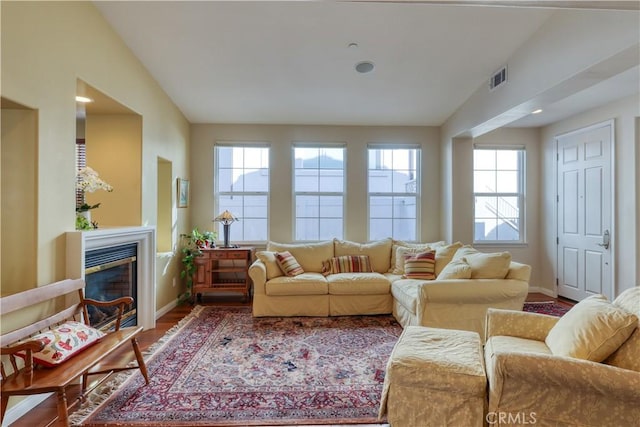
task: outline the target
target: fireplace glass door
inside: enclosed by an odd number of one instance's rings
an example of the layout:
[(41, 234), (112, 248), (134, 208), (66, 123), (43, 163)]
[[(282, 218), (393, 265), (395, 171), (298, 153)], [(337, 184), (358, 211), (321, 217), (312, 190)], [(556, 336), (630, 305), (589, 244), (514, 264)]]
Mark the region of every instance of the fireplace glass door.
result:
[[(86, 252), (85, 261), (85, 279), (86, 283), (85, 294), (86, 298), (102, 301), (110, 301), (125, 296), (130, 296), (134, 298), (134, 302), (125, 308), (121, 326), (137, 325), (136, 316), (137, 282), (137, 244), (128, 244), (115, 247), (99, 249)], [(88, 309), (91, 325), (97, 328), (106, 330), (114, 327), (117, 314), (117, 307), (101, 307), (89, 306)]]

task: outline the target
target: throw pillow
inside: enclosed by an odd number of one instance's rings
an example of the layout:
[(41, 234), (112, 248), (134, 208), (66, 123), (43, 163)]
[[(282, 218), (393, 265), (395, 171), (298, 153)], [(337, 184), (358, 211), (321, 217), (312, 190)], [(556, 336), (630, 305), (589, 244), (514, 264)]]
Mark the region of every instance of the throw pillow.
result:
[[(428, 243), (420, 243), (403, 241), (394, 239), (392, 242), (393, 243), (392, 247), (389, 273), (396, 274), (403, 274), (404, 258), (397, 258), (397, 250), (399, 247), (420, 249), (423, 251), (427, 251), (439, 247), (446, 245), (444, 241), (440, 241)], [(398, 273), (395, 271), (401, 271)]]
[(511, 260), (511, 255), (509, 252), (489, 253), (483, 253), (479, 252), (464, 257), (471, 267), (471, 279), (504, 279), (508, 273)]
[(546, 337), (545, 342), (554, 355), (578, 358), (596, 362), (600, 362), (604, 360), (624, 343), (637, 326), (638, 318), (633, 314), (610, 303), (604, 295), (593, 295), (581, 301), (574, 306), (563, 316), (557, 322)]
[(334, 257), (349, 255), (365, 255), (369, 256), (372, 269), (374, 272), (383, 273), (389, 272), (390, 264), (392, 241), (391, 237), (377, 241), (362, 244), (354, 242), (334, 239)]
[[(74, 356), (93, 344), (97, 343), (101, 338), (105, 336), (105, 333), (82, 323), (74, 321), (69, 321), (34, 336), (28, 341), (35, 340), (40, 340), (46, 345), (41, 351), (32, 353), (34, 362), (46, 367), (54, 367), (60, 364)], [(26, 352), (16, 354), (22, 358), (26, 357)]]
[(372, 269), (369, 256), (364, 255), (356, 256), (347, 255), (345, 256), (334, 257), (330, 259), (330, 263), (331, 267), (330, 270), (332, 274), (355, 272), (372, 272)]
[(430, 245), (421, 245), (417, 247), (401, 246), (393, 245), (392, 250), (392, 261), (390, 273), (394, 274), (398, 274), (402, 275), (404, 272), (404, 267), (405, 255), (410, 254), (414, 254), (429, 251), (433, 249)]
[(436, 252), (432, 250), (431, 251), (405, 256), (404, 271), (403, 278), (416, 279), (433, 280), (436, 278), (435, 269), (435, 260)]
[(288, 251), (278, 252), (275, 255), (278, 264), (286, 276), (292, 277), (304, 273), (303, 269), (297, 261), (295, 257)]
[(265, 265), (266, 271), (266, 279), (270, 280), (276, 277), (279, 277), (283, 275), (283, 273), (277, 261), (276, 256), (276, 252), (268, 251), (260, 251), (255, 254), (261, 262)]
[[(640, 337), (640, 321), (639, 319), (638, 326), (627, 340), (610, 356), (603, 362), (620, 368), (632, 370), (640, 372)], [(614, 305), (630, 312), (640, 317), (640, 287), (636, 286), (623, 291), (613, 302)]]
[(457, 260), (453, 260), (446, 265), (437, 277), (438, 280), (459, 279), (471, 279), (472, 270), (465, 257)]
[(436, 277), (452, 259), (456, 253), (463, 245), (461, 242), (457, 242), (448, 245), (436, 247), (436, 266), (435, 271)]

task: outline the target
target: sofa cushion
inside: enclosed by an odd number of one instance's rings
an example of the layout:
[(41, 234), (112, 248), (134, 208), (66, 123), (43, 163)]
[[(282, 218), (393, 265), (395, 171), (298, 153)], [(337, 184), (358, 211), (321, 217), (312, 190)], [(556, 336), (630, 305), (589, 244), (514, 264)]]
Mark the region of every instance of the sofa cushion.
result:
[(605, 360), (605, 363), (617, 367), (636, 371), (640, 373), (640, 287), (636, 286), (622, 292), (613, 302), (614, 305), (634, 314), (639, 318), (638, 325), (631, 335), (610, 357)]
[(428, 251), (437, 247), (444, 246), (445, 242), (441, 241), (429, 243), (422, 243), (408, 242), (396, 240), (393, 240), (389, 273), (398, 274), (403, 274), (403, 270), (404, 262), (402, 258), (397, 258), (397, 250), (400, 248), (406, 248), (413, 249), (412, 253), (416, 253), (422, 251)]
[(265, 293), (269, 296), (312, 295), (326, 295), (328, 292), (328, 283), (324, 276), (319, 273), (307, 272), (293, 277), (285, 276), (281, 276), (268, 281), (265, 285)]
[[(392, 240), (391, 238), (381, 240), (362, 244), (344, 240), (334, 239), (334, 256), (355, 255), (368, 255), (370, 259), (372, 270), (379, 273), (387, 273), (390, 267)], [(331, 257), (326, 257), (326, 259)]]
[(372, 272), (370, 261), (370, 258), (366, 255), (346, 255), (344, 256), (334, 257), (329, 260), (331, 274), (356, 272)]
[(420, 286), (423, 282), (422, 280), (406, 279), (393, 281), (391, 288), (391, 292), (395, 300), (406, 309), (414, 315), (416, 315), (416, 310)]
[(266, 279), (269, 280), (273, 278), (278, 277), (284, 275), (277, 261), (275, 256), (276, 252), (266, 251), (260, 251), (256, 253), (256, 257), (265, 265), (266, 273)]
[(453, 260), (447, 264), (437, 277), (438, 280), (459, 279), (471, 279), (471, 267), (466, 260), (466, 258), (462, 258), (457, 260)]
[(344, 273), (332, 274), (327, 277), (328, 287), (329, 294), (336, 295), (357, 295), (390, 294), (390, 283), (388, 279), (380, 273), (369, 272), (367, 273)]
[(441, 246), (436, 247), (436, 257), (435, 272), (436, 276), (440, 273), (445, 266), (451, 261), (456, 253), (463, 245), (461, 242), (458, 242), (447, 245)]
[(333, 241), (323, 241), (325, 242), (310, 243), (288, 244), (273, 242), (268, 242), (266, 249), (267, 251), (278, 252), (288, 251), (293, 255), (305, 272), (313, 272), (320, 273), (322, 270), (322, 261), (330, 258), (334, 256), (333, 249)]
[(410, 254), (405, 256), (404, 271), (404, 277), (412, 279), (434, 280), (436, 276), (435, 273), (435, 251), (430, 251), (426, 252), (422, 252), (417, 254)]
[[(35, 363), (48, 367), (54, 367), (60, 364), (81, 352), (88, 347), (98, 342), (106, 334), (101, 331), (79, 322), (73, 321), (68, 321), (36, 335), (28, 340), (40, 340), (45, 344), (43, 350), (33, 353), (33, 359)], [(25, 352), (18, 352), (17, 355), (21, 357), (26, 357)]]
[(287, 251), (282, 252), (276, 252), (275, 256), (278, 264), (283, 273), (288, 276), (292, 277), (304, 273), (304, 271), (293, 255)]
[(579, 302), (574, 306), (562, 317), (558, 321), (548, 333), (545, 342), (554, 355), (579, 358), (596, 362), (600, 362), (604, 360), (622, 345), (637, 326), (638, 318), (633, 314), (622, 308), (616, 306), (611, 303), (602, 295), (592, 295)]

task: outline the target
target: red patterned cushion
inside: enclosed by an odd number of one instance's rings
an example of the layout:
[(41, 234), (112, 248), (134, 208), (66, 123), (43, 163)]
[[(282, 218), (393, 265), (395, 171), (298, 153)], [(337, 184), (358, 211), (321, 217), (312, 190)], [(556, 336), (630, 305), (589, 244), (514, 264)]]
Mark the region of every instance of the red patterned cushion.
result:
[[(53, 367), (62, 363), (98, 341), (105, 335), (103, 332), (84, 324), (74, 321), (69, 321), (49, 330), (33, 336), (30, 340), (39, 340), (45, 343), (45, 347), (41, 351), (33, 353), (33, 358), (35, 363), (48, 367)], [(25, 353), (17, 354), (22, 357), (26, 357)]]
[(331, 274), (354, 272), (373, 272), (371, 265), (369, 256), (365, 255), (361, 255), (357, 256), (353, 255), (346, 255), (344, 256), (334, 257), (330, 259), (331, 269)]
[(277, 262), (284, 274), (288, 276), (296, 276), (300, 274), (304, 273), (304, 271), (293, 255), (287, 251), (282, 252), (278, 252), (275, 254)]
[(408, 255), (405, 256), (404, 271), (405, 272), (403, 277), (413, 279), (433, 280), (436, 278), (435, 271), (435, 250), (431, 251)]

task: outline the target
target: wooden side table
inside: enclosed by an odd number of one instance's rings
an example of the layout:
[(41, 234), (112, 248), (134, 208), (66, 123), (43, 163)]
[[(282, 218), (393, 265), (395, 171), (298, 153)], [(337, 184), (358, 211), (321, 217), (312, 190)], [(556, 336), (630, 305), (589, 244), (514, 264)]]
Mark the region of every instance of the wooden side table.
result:
[(221, 248), (201, 249), (202, 255), (195, 258), (196, 271), (193, 278), (192, 303), (196, 300), (200, 303), (202, 293), (212, 293), (235, 292), (243, 294), (245, 302), (249, 300), (251, 289), (251, 281), (247, 271), (253, 261), (254, 247), (240, 247), (238, 248)]

